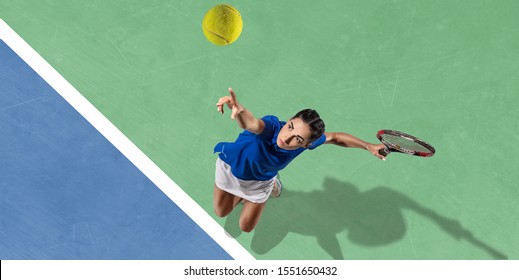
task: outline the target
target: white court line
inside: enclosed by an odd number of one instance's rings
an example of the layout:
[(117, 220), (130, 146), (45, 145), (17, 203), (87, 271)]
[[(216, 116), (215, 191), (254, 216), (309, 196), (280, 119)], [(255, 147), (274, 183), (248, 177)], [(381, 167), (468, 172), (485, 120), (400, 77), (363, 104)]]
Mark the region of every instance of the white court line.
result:
[(241, 261), (254, 260), (254, 257), (233, 238), (227, 235), (222, 227), (207, 213), (152, 161), (98, 110), (85, 98), (15, 32), (0, 18), (0, 38), (52, 87), (76, 110), (90, 123), (146, 176), (158, 187), (233, 258)]

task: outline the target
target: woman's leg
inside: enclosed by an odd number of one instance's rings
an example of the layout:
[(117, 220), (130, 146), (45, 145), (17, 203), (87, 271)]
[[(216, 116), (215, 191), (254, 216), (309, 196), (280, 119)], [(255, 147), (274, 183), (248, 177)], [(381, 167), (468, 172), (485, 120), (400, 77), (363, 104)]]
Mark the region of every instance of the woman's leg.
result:
[(224, 217), (231, 213), (238, 203), (243, 200), (244, 204), (240, 217), (239, 225), (241, 230), (247, 232), (251, 232), (257, 224), (266, 205), (266, 202), (262, 203), (254, 203), (224, 191), (218, 188), (215, 183), (214, 189), (213, 204), (216, 215), (220, 217)]
[(266, 205), (266, 202), (260, 203), (255, 203), (245, 200), (244, 201), (244, 206), (241, 213), (240, 218), (239, 225), (242, 231), (248, 232), (252, 231), (259, 221), (262, 213)]
[(216, 215), (220, 217), (224, 217), (228, 215), (242, 199), (242, 198), (226, 192), (217, 187), (215, 183), (214, 189), (213, 204)]

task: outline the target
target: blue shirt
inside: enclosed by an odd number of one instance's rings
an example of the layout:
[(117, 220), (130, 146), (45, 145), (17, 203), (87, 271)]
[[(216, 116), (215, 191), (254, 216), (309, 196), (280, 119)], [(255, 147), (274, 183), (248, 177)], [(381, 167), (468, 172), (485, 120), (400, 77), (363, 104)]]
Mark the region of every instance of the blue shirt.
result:
[(296, 157), (304, 151), (308, 149), (313, 150), (325, 142), (326, 138), (324, 134), (316, 140), (307, 148), (301, 147), (294, 150), (286, 150), (279, 147), (276, 142), (277, 137), (281, 129), (286, 122), (279, 120), (276, 116), (266, 116), (262, 118), (265, 124), (264, 130), (259, 134), (255, 134), (246, 130), (239, 134), (235, 142), (221, 142), (216, 145), (214, 149), (214, 153), (219, 153), (218, 157), (229, 165), (234, 176), (242, 180), (268, 180), (276, 176), (279, 170), (284, 168)]

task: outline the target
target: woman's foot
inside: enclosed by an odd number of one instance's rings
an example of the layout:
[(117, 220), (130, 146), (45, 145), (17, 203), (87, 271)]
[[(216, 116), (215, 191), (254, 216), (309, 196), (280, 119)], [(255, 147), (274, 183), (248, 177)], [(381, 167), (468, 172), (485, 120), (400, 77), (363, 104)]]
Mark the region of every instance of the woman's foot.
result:
[(279, 175), (277, 175), (275, 179), (275, 183), (272, 191), (270, 196), (273, 198), (278, 198), (281, 194), (283, 189), (283, 185), (280, 180), (279, 177)]

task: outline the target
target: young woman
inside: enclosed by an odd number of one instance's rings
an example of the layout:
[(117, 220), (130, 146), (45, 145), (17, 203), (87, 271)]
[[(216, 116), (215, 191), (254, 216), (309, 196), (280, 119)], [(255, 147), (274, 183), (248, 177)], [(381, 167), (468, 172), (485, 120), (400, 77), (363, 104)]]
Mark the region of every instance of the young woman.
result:
[(325, 125), (316, 111), (309, 109), (302, 110), (286, 122), (280, 120), (274, 116), (268, 116), (258, 119), (238, 102), (235, 93), (229, 88), (230, 95), (220, 98), (217, 104), (217, 111), (223, 114), (225, 104), (232, 110), (231, 116), (244, 131), (240, 134), (235, 142), (220, 142), (215, 147), (214, 152), (219, 153), (216, 164), (214, 194), (214, 207), (216, 214), (220, 217), (225, 217), (242, 201), (243, 207), (240, 217), (239, 224), (242, 231), (251, 232), (257, 224), (266, 205), (268, 197), (278, 197), (283, 189), (281, 183), (277, 178), (278, 171), (284, 168), (298, 155), (307, 150), (312, 150), (323, 144), (333, 144), (345, 147), (351, 147), (365, 149), (378, 158), (385, 160), (377, 151), (385, 145), (368, 143), (350, 134), (338, 132), (325, 132)]

